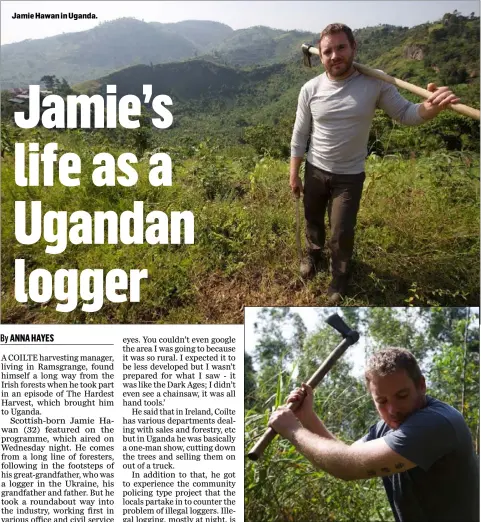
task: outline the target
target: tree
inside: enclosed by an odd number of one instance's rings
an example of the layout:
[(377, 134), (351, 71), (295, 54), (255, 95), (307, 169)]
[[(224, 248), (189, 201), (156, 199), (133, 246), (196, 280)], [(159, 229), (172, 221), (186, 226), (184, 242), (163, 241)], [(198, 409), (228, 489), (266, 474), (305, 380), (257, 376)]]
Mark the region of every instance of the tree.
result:
[(479, 312), (472, 312), (466, 308), (437, 308), (422, 310), (423, 314), (430, 317), (429, 335), (438, 343), (432, 358), (432, 363), (428, 373), (430, 388), (435, 397), (448, 403), (461, 411), (471, 431), (477, 452), (479, 452), (479, 353), (474, 350), (469, 350), (469, 346), (477, 346), (479, 351)]
[(57, 80), (55, 75), (44, 75), (40, 80), (40, 82), (43, 82), (48, 90), (53, 90)]
[(419, 310), (404, 308), (373, 308), (363, 309), (363, 314), (362, 325), (365, 330), (365, 334), (369, 337), (369, 346), (371, 351), (375, 351), (392, 347), (398, 347), (408, 349), (413, 353), (421, 364), (431, 346), (430, 341), (420, 329), (422, 324), (422, 318), (419, 314)]
[(253, 364), (252, 357), (246, 352), (244, 352), (244, 405), (246, 410), (250, 409), (255, 404), (256, 400), (255, 391), (256, 393), (256, 373), (254, 369)]
[(290, 344), (284, 333), (283, 328), (289, 316), (289, 307), (284, 308), (263, 308), (259, 315), (259, 321), (256, 326), (256, 331), (260, 334), (260, 338), (255, 347), (255, 357), (259, 365), (258, 378), (258, 394), (259, 398), (265, 405), (266, 401), (275, 395), (277, 385), (287, 370), (288, 364), (292, 359), (293, 355)]
[(259, 366), (257, 374), (257, 396), (262, 410), (267, 404), (271, 404), (274, 397), (277, 404), (284, 400), (292, 387), (291, 380), (293, 373), (297, 372), (298, 366), (294, 361), (298, 360), (303, 349), (307, 333), (305, 325), (300, 316), (286, 307), (284, 308), (263, 308), (259, 314), (259, 319), (255, 326), (255, 330), (259, 333), (260, 337), (255, 347), (255, 359)]
[(58, 94), (61, 96), (66, 96), (73, 93), (72, 89), (64, 77), (61, 81), (54, 75), (44, 75), (40, 80), (40, 82), (43, 82), (48, 90), (51, 90), (54, 94)]
[(57, 83), (55, 87), (55, 93), (60, 95), (64, 97), (65, 96), (72, 94), (74, 92), (73, 90), (68, 83), (65, 78), (62, 78), (62, 81)]
[(135, 148), (137, 157), (141, 157), (144, 153), (152, 144), (153, 134), (150, 116), (143, 105), (141, 108), (141, 113), (139, 117), (139, 127), (135, 129), (130, 129), (127, 131), (129, 139), (128, 140), (131, 147)]

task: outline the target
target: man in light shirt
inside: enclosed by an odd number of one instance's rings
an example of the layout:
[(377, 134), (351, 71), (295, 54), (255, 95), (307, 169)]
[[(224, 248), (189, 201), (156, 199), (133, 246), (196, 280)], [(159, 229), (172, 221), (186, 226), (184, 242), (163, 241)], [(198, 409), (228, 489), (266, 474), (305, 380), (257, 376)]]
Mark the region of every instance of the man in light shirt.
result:
[[(460, 101), (446, 86), (438, 88), (433, 84), (428, 84), (428, 90), (433, 93), (427, 100), (419, 104), (411, 103), (400, 95), (395, 86), (360, 73), (353, 66), (356, 44), (351, 29), (344, 24), (330, 24), (321, 33), (319, 45), (320, 56), (325, 72), (306, 83), (301, 89), (291, 143), (290, 188), (297, 198), (303, 191), (306, 223), (307, 257), (302, 260), (300, 270), (303, 278), (312, 277), (321, 265), (325, 236), (324, 217), (328, 209), (331, 234), (330, 242), (332, 279), (328, 291), (328, 305), (336, 305), (341, 301), (347, 290), (349, 265), (353, 250), (355, 225), (365, 177), (364, 166), (370, 128), (376, 108), (383, 109), (389, 116), (405, 125), (418, 125), (434, 117), (451, 104)], [(309, 138), (304, 184), (299, 175), (299, 169), (303, 160)]]
[(290, 394), (287, 402), (302, 401), (301, 405), (294, 413), (284, 406), (271, 415), (269, 425), (278, 433), (292, 442), (296, 449), (317, 467), (343, 481), (381, 477), (396, 522), (479, 522), (479, 468), (470, 431), (460, 412), (443, 402), (426, 395), (426, 383), (415, 358), (408, 350), (392, 348), (375, 353), (368, 363), (365, 373), (366, 384), (381, 420), (371, 427), (364, 437), (349, 445), (337, 439), (325, 426), (313, 410), (313, 390), (305, 384)]

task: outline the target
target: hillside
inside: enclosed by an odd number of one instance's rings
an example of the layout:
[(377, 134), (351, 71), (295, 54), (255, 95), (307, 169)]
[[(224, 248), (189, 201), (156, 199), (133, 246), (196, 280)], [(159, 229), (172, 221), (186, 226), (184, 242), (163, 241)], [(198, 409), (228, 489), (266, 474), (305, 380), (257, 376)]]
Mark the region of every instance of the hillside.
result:
[(65, 34), (39, 40), (29, 40), (2, 46), (2, 72), (4, 88), (25, 86), (31, 83), (36, 83), (46, 74), (64, 78), (71, 84), (94, 80), (124, 68), (144, 64), (162, 64), (200, 58), (222, 65), (237, 67), (260, 65), (268, 65), (290, 61), (295, 57), (301, 44), (316, 39), (313, 34), (306, 32), (278, 30), (260, 26), (235, 31), (227, 25), (209, 21), (187, 21), (165, 24), (154, 22), (148, 23), (130, 18), (125, 18), (101, 24), (92, 30)]
[(212, 46), (216, 45), (228, 38), (235, 32), (232, 28), (222, 23), (211, 21), (187, 20), (182, 22), (161, 24), (152, 21), (151, 25), (165, 31), (184, 38), (189, 41), (195, 46), (197, 51), (207, 50)]
[[(173, 99), (174, 124), (164, 132), (149, 126), (149, 115), (144, 112), (139, 129), (21, 129), (12, 123), (12, 113), (19, 106), (8, 102), (12, 94), (2, 91), (2, 245), (2, 305), (4, 322), (46, 323), (233, 323), (243, 321), (243, 306), (270, 305), (323, 306), (330, 277), (325, 271), (307, 283), (299, 279), (295, 232), (295, 207), (288, 183), (290, 140), (300, 86), (322, 70), (303, 66), (295, 32), (284, 34), (262, 27), (236, 33), (220, 27), (216, 37), (232, 47), (209, 40), (207, 32), (190, 35), (204, 51), (196, 57), (167, 63), (137, 64), (94, 76), (74, 88), (89, 93), (104, 92), (107, 84), (116, 84), (119, 97), (128, 93), (141, 95), (143, 83), (152, 83), (154, 94), (168, 93)], [(364, 306), (464, 306), (479, 302), (479, 122), (446, 110), (423, 126), (405, 127), (378, 111), (374, 117), (368, 145), (364, 191), (357, 227), (352, 284), (345, 305)], [(133, 201), (143, 201), (151, 208), (164, 211), (190, 209), (196, 218), (196, 239), (193, 245), (73, 245), (56, 257), (45, 252), (45, 240), (30, 246), (20, 245), (15, 237), (14, 201), (42, 201), (43, 209), (94, 212), (103, 208), (120, 212), (131, 209)], [(360, 60), (418, 82), (441, 82), (452, 73), (453, 88), (465, 104), (479, 106), (479, 79), (474, 70), (479, 60), (479, 19), (446, 15), (440, 22), (410, 29), (382, 25), (357, 32)], [(44, 304), (20, 303), (15, 300), (14, 259), (26, 258), (29, 270), (41, 267), (52, 272), (61, 268), (149, 268), (149, 279), (143, 286), (141, 304), (106, 305), (95, 318), (79, 310), (59, 315), (53, 300)], [(17, 142), (57, 143), (59, 151), (74, 151), (82, 160), (82, 187), (19, 187), (15, 182), (15, 146)], [(135, 187), (95, 186), (92, 180), (94, 155), (108, 151), (116, 158), (125, 152), (136, 153), (139, 179)], [(167, 152), (172, 158), (174, 184), (167, 189), (155, 188), (149, 183), (150, 159), (156, 152)], [(222, 62), (221, 48), (225, 58), (260, 62), (241, 69)], [(266, 41), (277, 42), (274, 55), (260, 57)], [(188, 22), (179, 38), (191, 47)], [(54, 82), (53, 90), (62, 95), (63, 82)], [(261, 59), (279, 59), (279, 63), (262, 64)], [(217, 62), (208, 59), (217, 49)]]
[(438, 22), (416, 26), (411, 29), (387, 25), (370, 28), (365, 28), (354, 32), (359, 47), (358, 61), (387, 71), (391, 74), (400, 78), (422, 83), (439, 80), (444, 84), (453, 85), (462, 83), (479, 82), (479, 71), (480, 67), (479, 56), (480, 28), (479, 17), (466, 17), (453, 13), (447, 13)]
[[(235, 31), (227, 25), (216, 22), (191, 20), (167, 24), (155, 22), (148, 23), (130, 18), (124, 18), (101, 24), (88, 31), (64, 34), (39, 40), (27, 40), (1, 47), (3, 88), (24, 86), (38, 82), (43, 75), (54, 75), (73, 84), (107, 77), (116, 71), (137, 65), (155, 65), (199, 59), (234, 68), (252, 68), (278, 64), (291, 64), (301, 61), (300, 45), (305, 42), (315, 45), (318, 35), (309, 32), (281, 30), (263, 26), (257, 26)], [(410, 28), (385, 25), (364, 28), (354, 31), (358, 46), (358, 61), (387, 71), (402, 78), (420, 82), (441, 81), (449, 85), (479, 81), (479, 17), (465, 17), (455, 13), (448, 13), (439, 21)], [(138, 69), (131, 69), (132, 74), (137, 74)], [(185, 81), (191, 80), (186, 72)], [(187, 72), (192, 66), (186, 65)]]
[(267, 65), (282, 62), (289, 62), (299, 57), (299, 50), (303, 42), (315, 42), (316, 35), (308, 32), (294, 31), (284, 31), (262, 26), (257, 26), (236, 31), (219, 45), (211, 47), (210, 53), (206, 54), (204, 58), (235, 67), (247, 67), (259, 65)]
[(117, 85), (117, 94), (121, 96), (127, 94), (135, 94), (142, 98), (142, 84), (149, 84), (153, 85), (153, 92), (158, 94), (162, 93), (171, 95), (178, 101), (198, 100), (207, 97), (229, 97), (258, 83), (264, 81), (272, 75), (285, 70), (285, 66), (279, 64), (250, 71), (220, 65), (200, 59), (194, 59), (179, 63), (171, 63), (152, 66), (140, 65), (120, 70), (98, 80), (96, 84), (98, 91), (102, 85), (113, 84)]
[(29, 40), (1, 46), (3, 87), (22, 86), (38, 82), (43, 75), (52, 74), (58, 77), (65, 77), (70, 84), (100, 77), (115, 70), (138, 64), (163, 63), (183, 60), (200, 54), (206, 47), (223, 39), (234, 32), (229, 26), (215, 22), (182, 22), (175, 24), (148, 23), (130, 18), (124, 18), (100, 24), (91, 30), (65, 34), (37, 40)]

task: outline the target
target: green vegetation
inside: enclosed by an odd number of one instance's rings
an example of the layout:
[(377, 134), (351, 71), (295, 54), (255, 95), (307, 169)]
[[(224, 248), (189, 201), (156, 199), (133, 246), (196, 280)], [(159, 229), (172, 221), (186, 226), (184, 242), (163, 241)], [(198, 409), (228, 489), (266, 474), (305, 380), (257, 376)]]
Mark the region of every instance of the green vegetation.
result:
[[(295, 208), (288, 184), (290, 141), (299, 90), (303, 83), (320, 72), (297, 63), (282, 63), (248, 69), (235, 69), (196, 58), (188, 62), (132, 67), (83, 85), (85, 93), (101, 92), (105, 83), (117, 84), (117, 94), (136, 94), (142, 99), (142, 83), (152, 83), (154, 94), (171, 94), (174, 123), (167, 131), (149, 127), (151, 107), (144, 107), (140, 129), (69, 130), (19, 129), (12, 123), (14, 107), (8, 101), (10, 93), (2, 91), (2, 301), (4, 322), (121, 322), (234, 323), (243, 321), (243, 305), (323, 305), (330, 275), (321, 273), (307, 283), (300, 280), (295, 243)], [(462, 305), (479, 303), (479, 123), (449, 111), (420, 127), (402, 127), (379, 111), (375, 115), (368, 145), (367, 176), (358, 222), (352, 281), (346, 305)], [(42, 200), (43, 210), (112, 210), (118, 212), (132, 209), (133, 201), (144, 201), (149, 210), (191, 210), (195, 217), (195, 245), (71, 245), (60, 255), (46, 255), (44, 241), (31, 246), (20, 246), (14, 236), (14, 201), (23, 201)], [(141, 284), (141, 303), (106, 304), (102, 311), (91, 315), (78, 311), (60, 315), (53, 301), (43, 305), (17, 303), (14, 298), (14, 259), (27, 259), (27, 272), (40, 267), (53, 271), (62, 268), (98, 268), (149, 269), (149, 279)], [(82, 159), (81, 187), (21, 188), (14, 183), (14, 142), (58, 143), (60, 152), (76, 152)], [(107, 151), (117, 158), (123, 152), (134, 152), (138, 158), (139, 181), (135, 187), (95, 188), (90, 179), (94, 154)], [(154, 188), (148, 183), (149, 159), (156, 152), (167, 152), (173, 160), (173, 187)], [(479, 106), (479, 82), (452, 86), (466, 104)], [(378, 34), (392, 39), (391, 51), (407, 30), (381, 27), (365, 30), (379, 48)], [(62, 95), (71, 91), (68, 84), (49, 72), (43, 80)], [(277, 40), (282, 36), (262, 29), (263, 33)], [(409, 60), (420, 67), (420, 60)]]
[(42, 77), (40, 81), (45, 84), (46, 89), (50, 90), (52, 93), (57, 94), (64, 97), (71, 94), (75, 94), (73, 90), (68, 83), (64, 77), (61, 82), (55, 75), (46, 75)]
[[(128, 17), (100, 24), (91, 30), (55, 36), (39, 40), (29, 40), (2, 46), (3, 88), (19, 87), (38, 82), (42, 76), (52, 74), (73, 84), (108, 76), (116, 71), (136, 65), (155, 65), (199, 59), (234, 68), (254, 68), (277, 64), (292, 64), (300, 61), (300, 47), (302, 43), (317, 44), (318, 34), (300, 31), (286, 31), (259, 26), (234, 31), (228, 25), (209, 21), (186, 21), (172, 24), (148, 23)], [(465, 17), (454, 11), (433, 24), (428, 23), (411, 28), (383, 25), (355, 30), (354, 35), (358, 43), (358, 61), (416, 83), (425, 84), (430, 81), (451, 85), (467, 82), (479, 84), (479, 17)], [(188, 83), (188, 69), (180, 76)], [(130, 73), (134, 76), (138, 71), (134, 68)]]
[(387, 25), (362, 29), (354, 33), (359, 45), (358, 61), (374, 67), (382, 69), (392, 75), (417, 84), (425, 84), (431, 81), (442, 85), (454, 85), (479, 79), (479, 17), (465, 17), (456, 12), (445, 14), (439, 22), (423, 24), (410, 29)]
[[(196, 22), (197, 32), (185, 22), (170, 24), (148, 23), (133, 18), (124, 18), (102, 23), (90, 30), (64, 34), (37, 40), (25, 40), (21, 42), (2, 46), (2, 74), (4, 87), (17, 87), (39, 82), (40, 78), (46, 74), (53, 74), (59, 77), (65, 77), (70, 84), (99, 77), (113, 71), (136, 64), (162, 63), (190, 58), (201, 50), (208, 34), (207, 43), (213, 43), (227, 36), (233, 31), (230, 27), (214, 22)], [(194, 42), (195, 38), (199, 38), (199, 43)], [(190, 35), (190, 39), (186, 37), (186, 32)]]
[[(471, 431), (475, 450), (479, 454), (479, 309), (449, 308), (390, 309), (386, 308), (344, 308), (342, 312), (347, 323), (361, 333), (361, 342), (353, 347), (340, 359), (318, 387), (315, 394), (315, 411), (334, 435), (348, 444), (360, 439), (379, 418), (359, 370), (359, 362), (354, 369), (349, 353), (358, 361), (377, 350), (390, 346), (407, 348), (414, 353), (426, 378), (429, 395), (446, 402), (462, 412)], [(318, 520), (350, 522), (354, 520), (388, 522), (394, 519), (381, 482), (377, 479), (343, 482), (314, 467), (285, 440), (277, 438), (269, 446), (261, 459), (256, 462), (245, 460), (245, 519), (250, 522), (307, 522)], [(337, 309), (318, 309), (319, 322), (309, 333), (299, 311), (294, 308), (264, 308), (245, 328), (257, 333), (257, 341), (251, 352), (245, 354), (245, 454), (265, 431), (270, 413), (285, 401), (290, 392), (308, 379), (340, 341), (339, 336), (323, 320)]]
[[(143, 150), (145, 136), (134, 131), (122, 133), (128, 138), (124, 149), (115, 148), (101, 132), (33, 130), (22, 131), (8, 127), (10, 141), (39, 141), (41, 149), (48, 142), (58, 142), (60, 152), (74, 151), (81, 157), (83, 168), (80, 187), (21, 188), (14, 183), (14, 157), (6, 147), (2, 171), (2, 289), (3, 322), (10, 322), (176, 322), (242, 322), (243, 306), (261, 303), (319, 305), (324, 303), (329, 277), (323, 272), (306, 284), (299, 279), (295, 242), (295, 219), (294, 204), (288, 188), (288, 162), (268, 156), (260, 157), (247, 145), (224, 149), (205, 141), (194, 147), (156, 148), (145, 152), (138, 166), (139, 181), (134, 188), (95, 188), (90, 180), (92, 156), (107, 150), (116, 157), (125, 150)], [(416, 159), (371, 156), (367, 162), (367, 179), (359, 217), (350, 305), (450, 304), (477, 303), (479, 298), (479, 159), (470, 152), (438, 153)], [(195, 245), (102, 245), (69, 245), (64, 254), (46, 255), (44, 241), (28, 247), (18, 244), (14, 235), (14, 202), (18, 201), (42, 200), (42, 211), (53, 210), (113, 210), (119, 212), (132, 208), (133, 201), (144, 201), (149, 210), (191, 210), (195, 217)], [(141, 303), (106, 304), (101, 312), (90, 315), (79, 311), (63, 314), (56, 312), (54, 302), (42, 305), (16, 303), (13, 293), (14, 262), (15, 258), (26, 258), (28, 271), (41, 266), (53, 272), (60, 268), (149, 269), (149, 279), (142, 284)], [(173, 160), (173, 187), (152, 188), (148, 182), (149, 158), (154, 151), (168, 150)]]

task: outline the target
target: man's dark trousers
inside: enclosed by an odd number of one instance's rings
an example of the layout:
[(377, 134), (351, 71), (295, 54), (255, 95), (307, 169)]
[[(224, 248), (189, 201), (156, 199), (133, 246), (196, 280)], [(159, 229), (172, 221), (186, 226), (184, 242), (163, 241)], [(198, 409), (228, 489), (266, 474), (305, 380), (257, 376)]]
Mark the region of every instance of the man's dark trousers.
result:
[(325, 240), (325, 226), (324, 221), (327, 208), (331, 233), (329, 244), (331, 255), (333, 283), (336, 287), (336, 281), (342, 281), (343, 287), (347, 280), (349, 264), (353, 251), (355, 226), (365, 178), (365, 173), (355, 174), (334, 174), (318, 168), (306, 161), (304, 188), (304, 201), (306, 224), (306, 236), (309, 255), (318, 260), (322, 254)]

